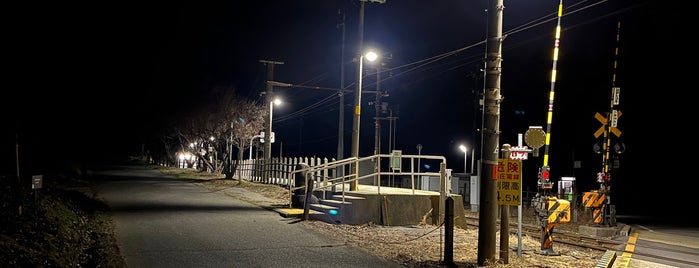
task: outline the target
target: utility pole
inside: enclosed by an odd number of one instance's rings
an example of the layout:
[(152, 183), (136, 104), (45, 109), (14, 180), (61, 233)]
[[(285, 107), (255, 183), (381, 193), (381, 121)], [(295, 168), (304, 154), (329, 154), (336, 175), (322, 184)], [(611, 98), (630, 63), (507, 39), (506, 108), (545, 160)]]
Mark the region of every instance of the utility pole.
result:
[(478, 251), (477, 262), (479, 266), (484, 266), (497, 260), (495, 247), (496, 233), (497, 196), (496, 187), (496, 170), (498, 163), (499, 151), (498, 147), (500, 130), (499, 124), (500, 104), (502, 100), (500, 93), (501, 65), (502, 59), (502, 26), (504, 5), (502, 0), (491, 0), (487, 12), (487, 21), (488, 21), (485, 62), (485, 78), (482, 139), (481, 185), (479, 225), (478, 236)]
[[(269, 182), (271, 173), (269, 168), (271, 163), (271, 151), (272, 153), (271, 144), (271, 131), (272, 119), (270, 115), (265, 123), (264, 148), (263, 152), (264, 158), (264, 175), (263, 180)], [(266, 81), (274, 81), (274, 66), (278, 64), (280, 65), (285, 63), (281, 62), (264, 60), (259, 61), (267, 66), (267, 77)], [(273, 100), (272, 96), (273, 92), (273, 85), (269, 83), (266, 83), (265, 101), (265, 105), (269, 105)], [(271, 115), (271, 108), (269, 112)]]
[[(344, 158), (344, 111), (345, 107), (344, 107), (345, 67), (344, 59), (345, 47), (345, 19), (346, 17), (344, 8), (339, 10), (342, 16), (342, 22), (338, 25), (342, 27), (342, 44), (340, 60), (340, 87), (338, 91), (339, 97), (339, 118), (338, 133), (337, 156), (337, 160), (345, 159)], [(336, 177), (340, 177), (344, 176), (344, 170), (341, 166), (336, 169)]]
[[(375, 70), (377, 71), (376, 78), (376, 82), (375, 103), (374, 101), (375, 107), (375, 132), (374, 155), (380, 154), (380, 140), (381, 134), (380, 136), (381, 131), (380, 122), (380, 100), (381, 96), (380, 83), (380, 62)], [(378, 172), (378, 163), (376, 166)]]
[[(362, 70), (363, 40), (364, 30), (363, 32), (364, 24), (364, 10), (365, 2), (385, 3), (386, 0), (359, 0), (360, 4), (359, 19), (358, 49), (357, 58), (358, 59), (357, 76), (356, 88), (354, 96), (354, 106), (353, 129), (352, 149), (351, 156), (358, 158), (359, 156), (359, 140), (361, 105), (361, 96)], [(356, 191), (358, 187), (358, 181), (356, 180), (350, 184), (350, 191)], [(357, 163), (351, 165), (352, 172), (357, 176), (359, 169)]]
[[(380, 107), (379, 109), (380, 103), (381, 94), (380, 87), (380, 69), (381, 63), (378, 63), (376, 69), (376, 88), (374, 105), (375, 107), (375, 122), (374, 151), (374, 155), (380, 154), (381, 127), (380, 126)], [(380, 164), (377, 158), (374, 161), (374, 173), (378, 174), (380, 168)], [(376, 181), (380, 182), (381, 176), (376, 174)]]
[[(356, 86), (354, 97), (354, 110), (352, 140), (352, 147), (351, 156), (358, 158), (359, 156), (359, 146), (360, 116), (362, 72), (362, 64), (361, 59), (363, 52), (363, 39), (364, 17), (364, 10), (365, 2), (364, 0), (360, 0), (359, 23), (358, 40), (359, 38), (357, 56), (358, 62)], [(358, 177), (358, 163), (356, 162), (351, 165), (351, 172)], [(358, 190), (358, 180), (354, 180), (350, 185), (350, 191), (354, 191)]]

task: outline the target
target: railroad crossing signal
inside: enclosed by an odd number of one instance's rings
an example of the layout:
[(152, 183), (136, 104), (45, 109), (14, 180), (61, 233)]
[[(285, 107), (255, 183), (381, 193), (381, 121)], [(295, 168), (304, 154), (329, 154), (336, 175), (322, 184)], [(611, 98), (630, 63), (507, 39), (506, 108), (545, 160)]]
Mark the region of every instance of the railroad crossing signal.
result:
[[(617, 110), (612, 110), (611, 123), (609, 129), (609, 131), (615, 135), (616, 137), (620, 137), (621, 133), (621, 131), (616, 127), (617, 125), (618, 118), (622, 115), (621, 111)], [(602, 125), (594, 134), (595, 138), (597, 138), (604, 133), (606, 127), (608, 123), (610, 123), (608, 119), (600, 114), (601, 113), (597, 113), (596, 112), (595, 117)]]

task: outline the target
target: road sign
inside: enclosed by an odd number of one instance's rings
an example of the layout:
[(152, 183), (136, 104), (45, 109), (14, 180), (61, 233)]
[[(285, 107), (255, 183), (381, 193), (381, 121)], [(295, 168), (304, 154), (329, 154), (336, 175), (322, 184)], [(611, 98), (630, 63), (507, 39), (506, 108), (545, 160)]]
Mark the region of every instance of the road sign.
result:
[(505, 205), (518, 206), (522, 204), (521, 194), (522, 176), (522, 160), (504, 159), (499, 159), (497, 169), (497, 205)]
[(32, 175), (32, 189), (38, 189), (42, 188), (43, 182), (43, 175)]
[(528, 160), (528, 152), (530, 151), (527, 146), (512, 146), (510, 149), (510, 159), (513, 160)]
[[(622, 115), (621, 111), (617, 110), (615, 110), (614, 109), (612, 119), (613, 123), (608, 130), (616, 136), (620, 138), (621, 132), (617, 127), (616, 129), (616, 122), (621, 115)], [(602, 125), (594, 134), (595, 138), (597, 138), (604, 133), (605, 129), (605, 128), (609, 122), (607, 118), (596, 112), (595, 117)]]
[(528, 130), (525, 132), (525, 136), (524, 136), (526, 144), (530, 147), (537, 149), (545, 145), (546, 134), (543, 130), (541, 126), (530, 126)]
[[(260, 138), (260, 143), (264, 143), (265, 133), (266, 132), (262, 131), (259, 136)], [(272, 143), (276, 142), (275, 141), (275, 132), (271, 132), (270, 141)]]
[(610, 126), (616, 128), (617, 126), (618, 118), (620, 113), (616, 110), (612, 110), (612, 113)]

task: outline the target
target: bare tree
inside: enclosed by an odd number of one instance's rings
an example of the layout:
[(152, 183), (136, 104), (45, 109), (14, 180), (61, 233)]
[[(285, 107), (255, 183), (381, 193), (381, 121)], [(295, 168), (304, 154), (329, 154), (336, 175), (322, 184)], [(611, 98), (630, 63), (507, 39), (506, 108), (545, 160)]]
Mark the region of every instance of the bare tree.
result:
[(233, 147), (237, 148), (237, 160), (242, 160), (245, 149), (250, 147), (249, 140), (260, 132), (264, 123), (264, 117), (267, 112), (264, 105), (259, 105), (253, 101), (236, 97), (234, 89), (228, 87), (215, 88), (208, 102), (189, 116), (181, 120), (177, 127), (173, 129), (174, 136), (178, 139), (181, 146), (180, 150), (195, 155), (201, 168), (210, 172), (220, 174), (225, 172), (227, 178), (231, 179), (237, 167), (233, 167)]
[[(243, 160), (243, 156), (246, 149), (251, 147), (250, 141), (254, 136), (259, 134), (263, 127), (266, 113), (268, 114), (266, 105), (260, 105), (253, 101), (242, 99), (236, 99), (230, 107), (234, 108), (231, 111), (232, 120), (231, 127), (231, 144), (237, 148), (237, 160)], [(235, 173), (236, 168), (231, 168), (231, 174)]]

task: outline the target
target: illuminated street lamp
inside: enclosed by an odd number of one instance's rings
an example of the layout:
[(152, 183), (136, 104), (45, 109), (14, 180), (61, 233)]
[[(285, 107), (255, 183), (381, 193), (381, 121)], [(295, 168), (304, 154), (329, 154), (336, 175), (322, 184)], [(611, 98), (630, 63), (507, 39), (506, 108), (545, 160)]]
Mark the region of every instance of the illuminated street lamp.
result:
[(273, 109), (274, 105), (278, 105), (281, 104), (281, 100), (278, 98), (273, 99), (275, 100), (270, 101), (269, 108), (269, 127), (268, 125), (269, 134), (268, 139), (265, 140), (269, 140), (269, 144), (265, 145), (270, 147), (267, 148), (270, 148), (268, 152), (269, 152), (268, 156), (271, 156), (271, 143), (273, 143), (274, 139), (272, 138), (274, 138), (272, 130), (272, 129)]
[[(273, 132), (272, 129), (273, 109), (274, 104), (278, 104), (282, 102), (277, 98), (271, 99), (272, 96), (267, 93), (267, 100), (269, 100), (269, 115), (267, 128), (265, 132), (263, 137), (264, 145), (264, 177), (267, 182), (271, 180), (271, 161), (272, 149), (271, 144), (274, 140)], [(267, 86), (271, 88), (271, 85)]]
[(468, 173), (467, 170), (467, 164), (468, 148), (464, 145), (460, 145), (459, 148), (463, 153), (464, 151), (464, 173)]
[[(359, 43), (358, 48), (359, 54), (359, 60), (357, 76), (357, 81), (355, 94), (353, 130), (352, 147), (352, 157), (358, 158), (359, 152), (359, 137), (360, 119), (361, 97), (363, 59), (365, 56), (360, 54), (364, 51), (363, 45), (364, 41), (364, 10), (365, 2), (371, 2), (383, 4), (387, 0), (360, 0), (359, 21), (359, 30), (358, 37)], [(375, 60), (378, 55), (372, 52), (366, 54), (367, 59), (371, 61)], [(356, 180), (350, 183), (350, 190), (358, 190), (358, 181)], [(352, 173), (356, 176), (358, 176), (358, 165), (356, 164), (351, 165)]]
[[(360, 55), (359, 59), (359, 63), (357, 85), (357, 90), (355, 91), (354, 110), (353, 132), (352, 147), (352, 157), (359, 157), (359, 138), (360, 122), (361, 104), (363, 63), (365, 58), (370, 61), (376, 60), (378, 56), (375, 52), (370, 51), (364, 55)], [(355, 180), (350, 186), (351, 190), (356, 190), (358, 183), (359, 182)], [(358, 174), (355, 166), (353, 171), (357, 176)]]
[(281, 104), (281, 100), (279, 98), (275, 98), (274, 100), (270, 102), (270, 116), (269, 114), (270, 122), (270, 129), (271, 129), (273, 113), (273, 106)]

